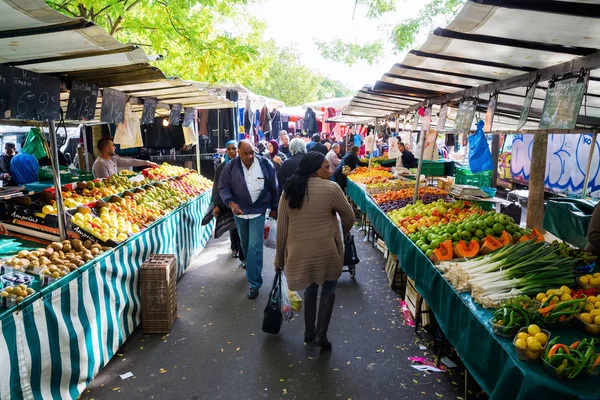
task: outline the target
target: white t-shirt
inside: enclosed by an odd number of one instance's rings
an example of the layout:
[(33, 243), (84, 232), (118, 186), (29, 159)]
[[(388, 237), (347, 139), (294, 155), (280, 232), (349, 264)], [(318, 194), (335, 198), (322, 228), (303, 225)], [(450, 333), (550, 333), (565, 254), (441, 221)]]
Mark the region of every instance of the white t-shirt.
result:
[[(242, 161), (242, 167), (244, 174), (245, 180), (253, 203), (257, 200), (260, 194), (264, 190), (265, 181), (263, 173), (259, 161), (255, 156), (253, 163), (248, 169)], [(260, 214), (243, 214), (238, 216), (239, 218), (248, 219), (252, 219), (260, 216)]]

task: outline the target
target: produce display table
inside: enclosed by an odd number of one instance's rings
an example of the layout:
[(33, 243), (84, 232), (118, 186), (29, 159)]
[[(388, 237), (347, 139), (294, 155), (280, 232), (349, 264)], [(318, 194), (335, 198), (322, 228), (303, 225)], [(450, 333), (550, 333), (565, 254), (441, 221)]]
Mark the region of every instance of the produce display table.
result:
[(585, 248), (587, 244), (587, 234), (596, 202), (579, 199), (557, 198), (548, 199), (545, 209), (543, 223), (542, 227), (564, 241), (580, 248)]
[(101, 368), (105, 366), (118, 349), (140, 323), (141, 311), (139, 268), (148, 256), (154, 253), (173, 254), (177, 255), (177, 272), (180, 277), (193, 259), (205, 246), (211, 235), (213, 222), (203, 227), (200, 222), (208, 209), (211, 199), (210, 190), (176, 209), (170, 214), (124, 242), (112, 250), (106, 252), (55, 283), (42, 289), (19, 305), (0, 314), (0, 359), (2, 363), (2, 373), (0, 377), (0, 399), (54, 399), (77, 398)]
[[(519, 360), (512, 342), (512, 338), (499, 337), (492, 332), (489, 321), (493, 313), (473, 302), (470, 295), (457, 293), (430, 261), (394, 224), (363, 190), (349, 179), (346, 193), (368, 217), (374, 228), (385, 242), (390, 252), (398, 256), (399, 264), (407, 275), (415, 281), (416, 288), (428, 304), (445, 335), (455, 348), (469, 371), (492, 400), (499, 399), (546, 399), (551, 398), (597, 400), (600, 396), (596, 378), (584, 377), (568, 381), (557, 380), (544, 371), (542, 365), (527, 363)], [(571, 339), (589, 336), (573, 329), (551, 329), (552, 336), (561, 335), (561, 343), (570, 343)]]

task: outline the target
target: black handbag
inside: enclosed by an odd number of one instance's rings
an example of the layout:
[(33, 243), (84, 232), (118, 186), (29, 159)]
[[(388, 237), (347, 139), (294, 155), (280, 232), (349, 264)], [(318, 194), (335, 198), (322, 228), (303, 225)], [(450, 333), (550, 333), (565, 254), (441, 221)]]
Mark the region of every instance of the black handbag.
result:
[[(233, 212), (228, 208), (225, 211), (218, 215), (216, 219), (215, 228), (215, 233), (213, 237), (218, 238), (227, 232), (231, 230), (236, 228)], [(221, 207), (222, 210), (225, 207)]]
[(281, 278), (282, 270), (278, 269), (276, 272), (272, 289), (269, 295), (268, 301), (264, 311), (262, 330), (263, 332), (273, 334), (278, 334), (281, 328), (283, 321), (283, 315), (281, 309), (281, 300), (282, 296), (281, 291)]
[(213, 218), (213, 211), (214, 207), (210, 207), (207, 211), (207, 212), (203, 218), (201, 224), (203, 226), (207, 225)]
[(348, 234), (344, 242), (344, 261), (343, 266), (357, 265), (360, 261), (358, 257), (356, 246), (354, 240), (354, 235)]

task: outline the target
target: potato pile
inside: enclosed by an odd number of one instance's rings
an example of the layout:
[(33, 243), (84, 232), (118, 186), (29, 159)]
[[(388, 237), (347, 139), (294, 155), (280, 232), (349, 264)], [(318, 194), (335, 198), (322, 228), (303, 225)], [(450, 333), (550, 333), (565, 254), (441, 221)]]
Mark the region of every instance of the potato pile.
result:
[(73, 239), (60, 242), (54, 242), (45, 248), (40, 248), (34, 251), (30, 251), (24, 250), (19, 252), (16, 257), (7, 260), (7, 264), (11, 266), (16, 270), (47, 276), (58, 279), (66, 275), (105, 251), (109, 247), (104, 247), (89, 240), (83, 242), (78, 239)]

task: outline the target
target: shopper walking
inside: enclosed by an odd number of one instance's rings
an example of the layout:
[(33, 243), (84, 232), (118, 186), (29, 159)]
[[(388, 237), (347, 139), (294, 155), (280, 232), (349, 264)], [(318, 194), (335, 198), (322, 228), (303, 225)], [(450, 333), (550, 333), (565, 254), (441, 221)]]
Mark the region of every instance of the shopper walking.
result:
[(329, 151), (325, 157), (329, 164), (329, 170), (332, 175), (335, 169), (338, 165), (339, 165), (341, 161), (339, 157), (340, 150), (340, 146), (338, 143), (334, 143)]
[(231, 209), (222, 201), (218, 188), (219, 184), (220, 176), (226, 164), (237, 157), (237, 141), (231, 140), (226, 143), (226, 151), (224, 161), (217, 168), (215, 172), (212, 196), (212, 202), (211, 206), (213, 207), (212, 213), (216, 220), (215, 238), (219, 238), (222, 232), (229, 231), (230, 241), (230, 248), (232, 253), (232, 257), (239, 258), (242, 263), (243, 268), (246, 268), (246, 263), (244, 253), (240, 242), (240, 238), (235, 223)]
[(292, 176), (295, 172), (300, 162), (303, 157), (307, 152), (306, 148), (306, 144), (303, 139), (299, 138), (294, 138), (290, 143), (290, 151), (291, 157), (286, 160), (282, 165), (277, 174), (279, 189), (279, 196), (283, 191), (284, 185), (288, 178)]
[[(343, 242), (338, 223), (337, 214), (341, 217), (343, 237), (347, 236), (355, 220), (353, 210), (338, 185), (330, 180), (329, 164), (323, 155), (317, 152), (308, 152), (302, 159), (294, 175), (286, 181), (280, 203), (276, 245), (275, 268), (284, 269), (290, 290), (304, 290), (305, 324), (305, 342), (313, 342), (325, 350), (331, 349), (327, 334), (334, 306), (337, 281), (342, 271), (344, 254)], [(319, 285), (321, 288), (320, 304), (317, 319), (317, 297)]]
[(262, 276), (264, 240), (263, 235), (266, 210), (270, 209), (269, 215), (273, 218), (277, 218), (278, 198), (278, 188), (275, 170), (271, 162), (266, 158), (256, 155), (253, 144), (248, 140), (242, 140), (238, 147), (239, 156), (225, 165), (221, 174), (218, 188), (222, 201), (233, 211), (235, 223), (241, 240), (242, 250), (246, 256), (246, 274), (249, 285), (248, 298), (255, 299), (258, 295), (263, 282)]
[(326, 155), (328, 151), (325, 145), (321, 143), (321, 138), (319, 134), (315, 134), (312, 136), (312, 140), (311, 142), (307, 144), (307, 148), (308, 152), (319, 152), (325, 156)]
[(267, 152), (264, 156), (272, 162), (274, 167), (276, 171), (280, 171), (279, 170), (282, 164), (287, 158), (283, 153), (279, 151), (279, 145), (277, 141), (273, 139), (270, 139), (267, 145)]
[(289, 145), (290, 140), (288, 135), (286, 131), (282, 130), (280, 133), (279, 140), (280, 146), (279, 151), (283, 153), (287, 158), (291, 157), (291, 155)]

